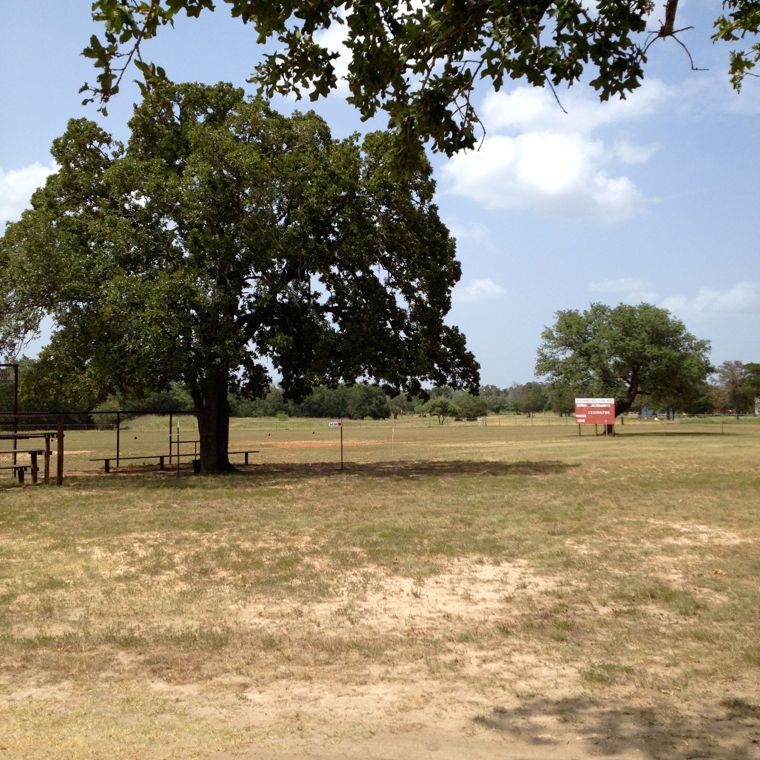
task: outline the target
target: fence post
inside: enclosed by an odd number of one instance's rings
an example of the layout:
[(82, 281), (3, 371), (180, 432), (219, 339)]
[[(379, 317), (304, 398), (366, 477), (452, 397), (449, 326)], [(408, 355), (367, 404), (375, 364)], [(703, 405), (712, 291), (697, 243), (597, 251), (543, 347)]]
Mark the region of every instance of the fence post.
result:
[(63, 483), (64, 461), (64, 416), (59, 414), (58, 416), (57, 433), (57, 458), (56, 485), (61, 486)]
[(44, 467), (44, 483), (49, 486), (50, 483), (50, 469), (51, 447), (51, 436), (46, 433), (44, 437), (45, 444)]

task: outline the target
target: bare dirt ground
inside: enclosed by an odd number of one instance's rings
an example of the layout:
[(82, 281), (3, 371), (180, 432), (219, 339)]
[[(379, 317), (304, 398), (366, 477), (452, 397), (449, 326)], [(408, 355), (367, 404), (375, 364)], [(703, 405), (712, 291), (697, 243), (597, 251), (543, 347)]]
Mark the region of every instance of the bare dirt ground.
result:
[[(449, 672), (433, 677), (428, 668), (409, 663), (371, 668), (360, 680), (347, 683), (336, 673), (335, 679), (294, 683), (286, 677), (264, 684), (236, 683), (236, 700), (207, 713), (200, 703), (201, 692), (190, 685), (175, 689), (159, 682), (151, 685), (185, 703), (205, 717), (216, 717), (266, 737), (254, 746), (212, 756), (219, 759), (252, 758), (271, 760), (347, 758), (439, 758), (443, 760), (490, 758), (583, 760), (604, 757), (632, 760), (642, 758), (760, 758), (760, 708), (739, 699), (713, 707), (691, 703), (673, 712), (664, 722), (635, 699), (626, 705), (590, 696), (576, 667), (518, 637), (508, 655), (494, 653), (465, 640), (453, 656)], [(564, 578), (536, 574), (525, 560), (496, 564), (455, 560), (448, 571), (422, 581), (367, 572), (347, 574), (344, 587), (333, 601), (280, 607), (274, 614), (266, 603), (252, 603), (236, 611), (240, 622), (274, 633), (293, 620), (322, 629), (326, 635), (337, 635), (349, 625), (381, 636), (428, 637), (448, 628), (471, 630), (505, 616), (505, 607), (522, 610), (541, 605), (544, 596), (562, 585)], [(686, 533), (695, 533), (702, 540), (734, 541), (738, 538), (697, 525), (678, 527)]]
[[(106, 705), (106, 721), (124, 699), (148, 705), (156, 723), (151, 757), (207, 757), (219, 760), (292, 760), (437, 758), (443, 760), (508, 758), (512, 760), (562, 760), (670, 758), (718, 758), (744, 760), (760, 758), (760, 709), (751, 701), (752, 681), (732, 683), (733, 693), (745, 691), (751, 698), (717, 702), (690, 698), (682, 706), (668, 694), (668, 708), (658, 714), (645, 699), (637, 700), (629, 689), (612, 690), (607, 701), (589, 691), (577, 665), (519, 634), (495, 652), (469, 633), (500, 620), (508, 621), (546, 605), (546, 598), (567, 582), (562, 576), (537, 573), (526, 560), (494, 563), (456, 558), (444, 572), (419, 580), (369, 567), (347, 572), (330, 600), (275, 600), (269, 595), (226, 604), (226, 624), (258, 640), (263, 661), (255, 667), (224, 666), (224, 660), (197, 678), (170, 671), (152, 677), (150, 662), (144, 655), (120, 651), (84, 690), (74, 681), (0, 679), (4, 711), (35, 707), (47, 718), (41, 731), (50, 737), (49, 757), (107, 757), (94, 745), (104, 725), (78, 723), (79, 740), (55, 735), (55, 715), (99, 712), (93, 703)], [(0, 758), (46, 757), (29, 739), (28, 712), (21, 709), (22, 722), (0, 738)], [(375, 665), (352, 657), (344, 648), (353, 637), (380, 649), (387, 643), (390, 659), (379, 651)], [(316, 639), (335, 642), (335, 651), (320, 651), (319, 667), (308, 667), (290, 647), (313, 646)], [(678, 528), (704, 542), (740, 540), (726, 532), (685, 525)], [(208, 735), (223, 730), (227, 749), (213, 750), (200, 737), (187, 741), (188, 724)], [(462, 635), (443, 653), (427, 654), (428, 642), (448, 632)], [(162, 735), (178, 720), (184, 740), (162, 751)], [(59, 636), (75, 629), (61, 624), (42, 625), (45, 635)], [(273, 669), (265, 650), (276, 645), (280, 653)], [(128, 712), (115, 719), (124, 728), (131, 720)], [(116, 562), (111, 567), (115, 575), (128, 569)], [(143, 716), (135, 719), (134, 731), (141, 731)], [(13, 634), (34, 636), (34, 627)], [(188, 621), (176, 619), (178, 629)]]

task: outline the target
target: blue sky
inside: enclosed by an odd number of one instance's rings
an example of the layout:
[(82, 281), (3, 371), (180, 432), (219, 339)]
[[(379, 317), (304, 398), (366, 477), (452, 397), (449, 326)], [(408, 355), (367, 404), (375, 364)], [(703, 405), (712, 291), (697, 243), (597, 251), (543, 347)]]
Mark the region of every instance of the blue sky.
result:
[[(681, 48), (667, 40), (652, 48), (646, 85), (626, 101), (599, 104), (590, 89), (579, 87), (559, 94), (567, 114), (563, 114), (550, 94), (514, 83), (498, 94), (482, 88), (476, 98), (487, 132), (479, 151), (452, 158), (434, 155), (441, 215), (456, 236), (464, 276), (455, 291), (450, 321), (461, 327), (482, 366), (482, 382), (503, 386), (531, 379), (540, 334), (558, 309), (585, 308), (594, 300), (611, 304), (649, 302), (668, 308), (697, 336), (711, 341), (714, 364), (727, 360), (760, 361), (760, 151), (760, 80), (748, 82), (740, 96), (731, 91), (726, 73), (728, 50), (709, 42), (711, 23), (720, 3), (692, 0), (681, 3), (679, 26), (696, 25), (684, 36), (697, 65), (709, 70), (693, 73)], [(18, 217), (34, 189), (52, 169), (48, 148), (72, 116), (98, 119), (109, 132), (123, 139), (137, 88), (129, 85), (110, 106), (107, 120), (80, 104), (79, 86), (95, 74), (80, 52), (94, 30), (87, 0), (2, 0), (0, 7), (0, 91), (4, 108), (0, 126), (0, 225)], [(225, 8), (198, 21), (181, 21), (149, 46), (146, 56), (163, 64), (173, 80), (244, 83), (259, 55), (253, 31), (228, 17)], [(367, 128), (338, 93), (314, 106), (328, 121), (336, 137)], [(273, 104), (281, 111), (313, 106), (281, 98)], [(381, 117), (371, 127), (385, 126)]]

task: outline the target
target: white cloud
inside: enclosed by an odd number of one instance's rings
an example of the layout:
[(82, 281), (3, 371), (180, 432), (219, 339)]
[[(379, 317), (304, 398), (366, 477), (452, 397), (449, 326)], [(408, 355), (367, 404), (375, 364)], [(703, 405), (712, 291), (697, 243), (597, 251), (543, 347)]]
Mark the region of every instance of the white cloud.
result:
[(700, 288), (696, 295), (692, 297), (677, 295), (666, 298), (661, 302), (661, 306), (681, 315), (688, 316), (703, 316), (733, 314), (760, 314), (760, 282), (745, 282), (737, 283), (725, 290), (720, 290), (709, 288)]
[(660, 80), (652, 79), (643, 83), (641, 87), (625, 99), (615, 97), (604, 103), (581, 90), (570, 90), (560, 96), (561, 108), (551, 93), (545, 89), (523, 86), (508, 92), (491, 93), (486, 99), (482, 108), (482, 116), (487, 131), (502, 130), (506, 128), (512, 128), (522, 131), (547, 130), (587, 134), (601, 127), (644, 117), (656, 112), (672, 93)]
[(503, 295), (504, 289), (492, 280), (487, 278), (473, 280), (465, 286), (455, 288), (453, 295), (455, 301), (459, 303), (476, 303), (497, 300)]
[(595, 281), (589, 282), (589, 291), (594, 293), (614, 295), (618, 300), (626, 303), (637, 304), (643, 302), (654, 303), (658, 300), (658, 295), (649, 282), (643, 279), (629, 278), (619, 278)]
[(617, 140), (614, 145), (614, 152), (617, 159), (621, 162), (627, 164), (640, 164), (647, 163), (660, 148), (656, 145), (636, 145), (624, 140)]
[(490, 236), (489, 228), (485, 225), (480, 223), (460, 224), (454, 224), (449, 225), (451, 235), (458, 241), (466, 240), (483, 241), (488, 240)]
[(591, 293), (606, 297), (605, 302), (617, 301), (633, 304), (644, 302), (655, 304), (685, 319), (702, 318), (735, 314), (760, 314), (760, 282), (742, 281), (725, 289), (701, 288), (693, 295), (677, 294), (661, 297), (648, 280), (633, 278), (619, 278), (591, 281), (588, 288)]
[(21, 169), (6, 171), (0, 168), (0, 234), (6, 222), (17, 220), (24, 209), (28, 207), (33, 191), (44, 184), (47, 177), (56, 171), (55, 165), (45, 166), (37, 162)]
[(542, 214), (615, 220), (634, 216), (645, 207), (644, 197), (631, 179), (615, 170), (615, 164), (639, 164), (647, 162), (657, 150), (657, 146), (636, 144), (621, 137), (609, 143), (594, 133), (603, 128), (609, 129), (654, 114), (670, 96), (670, 90), (659, 80), (649, 80), (626, 99), (614, 98), (605, 103), (581, 91), (571, 90), (561, 96), (565, 113), (548, 90), (520, 86), (510, 92), (491, 93), (480, 108), (487, 135), (478, 150), (459, 153), (450, 159), (443, 171), (450, 192), (465, 196), (491, 209), (529, 209)]
[(555, 132), (529, 132), (513, 137), (499, 135), (485, 140), (479, 151), (456, 154), (442, 170), (451, 191), (468, 197), (490, 209), (513, 209), (528, 208), (540, 212), (563, 216), (595, 216), (608, 219), (618, 219), (634, 215), (643, 206), (643, 196), (626, 176), (610, 177), (604, 165), (602, 143), (576, 134), (562, 134)]
[(314, 34), (314, 41), (334, 53), (338, 53), (338, 57), (332, 60), (337, 80), (337, 86), (334, 92), (344, 97), (348, 92), (348, 85), (346, 78), (351, 57), (351, 51), (344, 45), (348, 35), (348, 27), (344, 20), (344, 23), (333, 22), (327, 29)]

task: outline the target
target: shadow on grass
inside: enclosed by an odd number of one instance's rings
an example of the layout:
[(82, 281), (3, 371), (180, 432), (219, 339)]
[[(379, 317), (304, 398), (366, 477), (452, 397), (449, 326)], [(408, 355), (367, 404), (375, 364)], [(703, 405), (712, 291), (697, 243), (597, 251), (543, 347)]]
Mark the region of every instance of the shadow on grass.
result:
[(106, 474), (102, 472), (79, 472), (70, 474), (68, 481), (75, 477), (79, 486), (113, 485), (115, 480), (142, 478), (145, 486), (157, 485), (166, 486), (174, 480), (178, 485), (204, 484), (232, 486), (236, 484), (243, 486), (262, 480), (291, 480), (321, 477), (383, 479), (418, 479), (457, 476), (486, 477), (559, 475), (580, 465), (556, 461), (528, 461), (508, 462), (473, 460), (412, 460), (363, 463), (346, 463), (343, 471), (336, 462), (306, 463), (269, 463), (245, 465), (236, 465), (237, 469), (224, 475), (205, 477), (193, 474), (186, 466), (182, 466), (181, 477), (177, 478), (175, 470), (158, 472), (154, 466), (131, 466)]
[[(635, 753), (658, 759), (712, 758), (722, 760), (748, 760), (760, 757), (760, 706), (737, 698), (722, 700), (717, 706), (699, 709), (693, 713), (682, 711), (660, 711), (623, 705), (614, 708), (613, 703), (580, 698), (572, 698), (556, 700), (538, 698), (522, 703), (519, 707), (511, 709), (497, 707), (487, 714), (474, 717), (475, 723), (505, 735), (546, 748), (547, 757), (562, 750), (567, 741), (567, 732), (590, 746), (592, 754), (604, 757)], [(567, 727), (567, 731), (558, 728), (557, 736), (547, 724), (547, 718)]]
[(635, 430), (628, 431), (620, 430), (615, 435), (631, 437), (709, 437), (720, 436), (738, 432), (735, 430), (728, 430), (724, 432), (719, 430), (702, 431), (682, 430), (668, 430), (664, 431), (650, 430), (643, 431)]
[(449, 476), (535, 476), (560, 474), (579, 465), (555, 461), (530, 461), (508, 462), (469, 460), (413, 460), (365, 463), (347, 463), (343, 472), (335, 463), (290, 463), (257, 465), (243, 470), (244, 475), (249, 473), (261, 476), (282, 475), (292, 477), (336, 476), (341, 477), (349, 476), (371, 478), (419, 478)]

